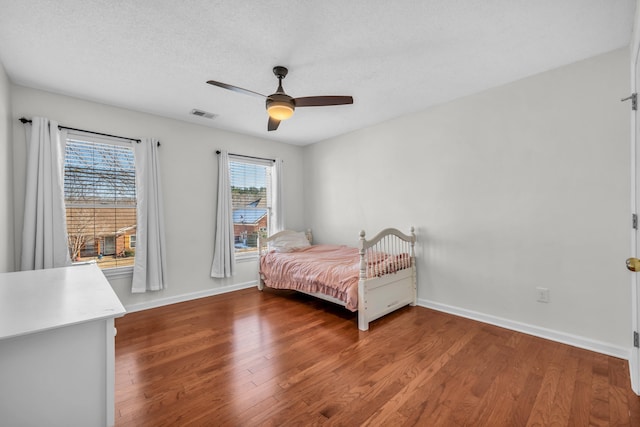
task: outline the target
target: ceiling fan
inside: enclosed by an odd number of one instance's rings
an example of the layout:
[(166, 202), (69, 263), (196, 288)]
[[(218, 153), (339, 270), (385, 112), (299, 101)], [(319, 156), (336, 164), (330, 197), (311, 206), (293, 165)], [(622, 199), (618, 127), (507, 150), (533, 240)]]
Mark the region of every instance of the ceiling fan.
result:
[(353, 98), (350, 96), (317, 96), (294, 98), (286, 94), (282, 87), (282, 81), (288, 73), (288, 68), (281, 66), (277, 66), (272, 69), (279, 82), (276, 92), (268, 96), (249, 90), (212, 80), (207, 81), (207, 83), (216, 86), (233, 91), (262, 98), (266, 98), (266, 108), (269, 116), (267, 129), (274, 132), (278, 127), (281, 121), (290, 118), (293, 114), (296, 107), (309, 107), (338, 105), (353, 104)]

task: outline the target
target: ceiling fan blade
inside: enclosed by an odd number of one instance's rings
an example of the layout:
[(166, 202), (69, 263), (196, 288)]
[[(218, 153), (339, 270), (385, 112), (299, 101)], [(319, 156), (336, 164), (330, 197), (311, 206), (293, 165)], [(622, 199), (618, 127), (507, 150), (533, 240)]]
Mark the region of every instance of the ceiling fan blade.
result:
[(310, 97), (303, 97), (294, 99), (296, 107), (328, 106), (334, 105), (338, 105), (353, 104), (353, 98), (350, 96), (314, 96)]
[(255, 96), (263, 98), (266, 98), (266, 96), (259, 93), (238, 87), (220, 82), (210, 80), (206, 83), (216, 86), (236, 92), (241, 93), (248, 95)]
[(280, 120), (275, 119), (271, 117), (269, 117), (268, 122), (268, 131), (276, 131), (280, 123)]

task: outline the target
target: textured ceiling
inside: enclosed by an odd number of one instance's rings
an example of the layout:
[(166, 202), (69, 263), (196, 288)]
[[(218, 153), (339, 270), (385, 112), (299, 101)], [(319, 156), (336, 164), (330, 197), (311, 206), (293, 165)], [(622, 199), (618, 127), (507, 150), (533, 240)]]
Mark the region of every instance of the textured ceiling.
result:
[[(631, 39), (635, 0), (349, 0), (299, 1), (183, 0), (75, 0), (0, 0), (0, 59), (13, 83), (209, 126), (300, 145), (312, 143), (628, 45)], [(353, 95), (355, 104), (348, 106), (301, 108), (275, 132), (266, 132), (267, 118), (262, 100), (205, 84), (210, 78), (264, 94), (274, 93), (278, 83), (271, 70), (277, 64), (290, 68), (282, 86), (293, 97), (324, 95)], [(194, 108), (218, 114), (214, 121), (189, 115)]]

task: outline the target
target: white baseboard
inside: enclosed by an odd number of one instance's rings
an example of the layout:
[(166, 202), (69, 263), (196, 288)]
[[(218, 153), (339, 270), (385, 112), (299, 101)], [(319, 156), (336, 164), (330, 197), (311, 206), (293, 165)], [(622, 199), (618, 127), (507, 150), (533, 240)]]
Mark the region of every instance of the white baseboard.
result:
[(637, 364), (637, 360), (634, 354), (629, 359), (629, 366), (632, 390), (638, 395), (640, 395), (640, 384), (637, 383), (638, 373), (638, 369), (640, 368)]
[(629, 349), (622, 347), (584, 337), (527, 324), (499, 317), (422, 299), (418, 299), (417, 305), (439, 311), (479, 321), (485, 323), (543, 338), (580, 348), (627, 360), (630, 360), (631, 353)]
[(216, 295), (253, 287), (257, 287), (257, 280), (223, 287), (222, 287), (196, 292), (169, 297), (147, 302), (128, 305), (124, 307), (128, 313), (150, 309), (172, 304), (183, 302)]

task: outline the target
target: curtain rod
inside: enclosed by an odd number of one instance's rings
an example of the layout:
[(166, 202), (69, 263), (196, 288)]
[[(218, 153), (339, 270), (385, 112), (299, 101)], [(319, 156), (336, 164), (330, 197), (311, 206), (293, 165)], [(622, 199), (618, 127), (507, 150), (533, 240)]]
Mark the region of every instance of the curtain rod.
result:
[[(248, 158), (253, 159), (270, 161), (275, 162), (276, 160), (274, 159), (258, 157), (243, 155), (231, 153), (227, 153), (230, 155), (238, 157)], [(222, 151), (218, 150), (217, 149), (216, 153), (218, 156), (221, 152)]]
[[(85, 130), (81, 129), (58, 125), (58, 129), (63, 129), (76, 131), (85, 132), (98, 135), (110, 137), (134, 141), (140, 144), (141, 140), (140, 139), (125, 137), (98, 132)], [(28, 123), (32, 123), (32, 120), (27, 119), (22, 117), (18, 120), (24, 124)], [(158, 141), (158, 147), (160, 144)]]

